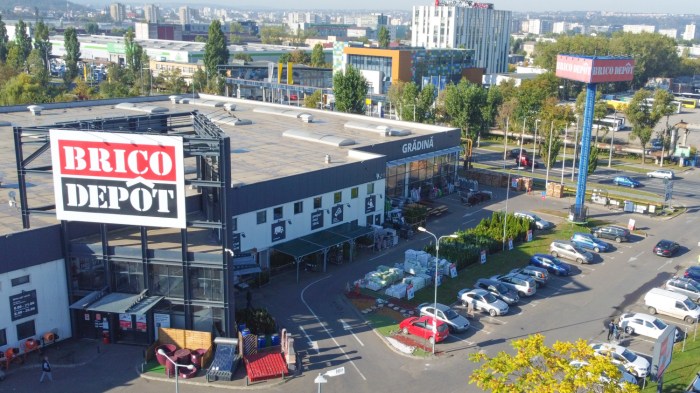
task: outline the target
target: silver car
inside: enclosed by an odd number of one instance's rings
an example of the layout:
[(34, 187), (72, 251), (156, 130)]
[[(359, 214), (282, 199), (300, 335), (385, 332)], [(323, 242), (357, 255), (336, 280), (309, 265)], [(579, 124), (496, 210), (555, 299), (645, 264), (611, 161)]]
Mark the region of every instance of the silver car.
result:
[(437, 303), (437, 314), (435, 311), (435, 303), (424, 303), (419, 305), (417, 309), (421, 316), (426, 316), (435, 317), (440, 321), (444, 322), (448, 326), (450, 333), (457, 333), (466, 331), (470, 325), (469, 321), (464, 317), (460, 315), (449, 307), (443, 304)]
[(531, 277), (520, 274), (508, 273), (509, 274), (497, 275), (490, 278), (501, 282), (517, 291), (521, 297), (530, 296), (534, 295), (536, 291), (536, 284), (535, 280)]
[(466, 306), (468, 305), (476, 311), (487, 311), (491, 317), (508, 314), (509, 306), (501, 300), (496, 298), (494, 295), (487, 291), (482, 289), (475, 289), (471, 290), (467, 289), (463, 289), (458, 292), (458, 299)]
[(529, 221), (534, 222), (536, 229), (548, 229), (554, 226), (551, 222), (544, 220), (535, 214), (530, 212), (518, 212), (514, 213), (514, 217), (525, 218), (529, 220)]
[(550, 245), (549, 252), (550, 250), (550, 254), (556, 258), (560, 257), (568, 259), (573, 260), (581, 264), (586, 263), (592, 263), (593, 259), (593, 255), (591, 253), (569, 243), (564, 241), (553, 241)]

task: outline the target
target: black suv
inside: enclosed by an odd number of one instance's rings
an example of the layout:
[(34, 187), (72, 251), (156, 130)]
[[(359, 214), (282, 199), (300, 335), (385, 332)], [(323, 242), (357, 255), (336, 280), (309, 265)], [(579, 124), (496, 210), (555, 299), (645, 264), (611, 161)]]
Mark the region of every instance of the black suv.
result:
[(629, 241), (630, 232), (628, 229), (616, 226), (603, 226), (592, 229), (592, 234), (597, 238), (605, 238), (614, 240), (619, 243)]

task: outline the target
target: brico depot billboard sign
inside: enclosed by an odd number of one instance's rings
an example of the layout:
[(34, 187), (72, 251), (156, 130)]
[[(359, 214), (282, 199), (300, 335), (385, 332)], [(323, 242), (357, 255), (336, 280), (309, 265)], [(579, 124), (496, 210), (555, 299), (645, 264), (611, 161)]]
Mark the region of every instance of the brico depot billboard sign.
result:
[(183, 145), (182, 138), (173, 136), (59, 130), (50, 130), (50, 138), (57, 219), (64, 220), (146, 226), (186, 228)]
[(556, 76), (562, 78), (587, 83), (598, 83), (632, 81), (635, 63), (632, 58), (609, 57), (573, 56), (567, 55), (557, 55)]

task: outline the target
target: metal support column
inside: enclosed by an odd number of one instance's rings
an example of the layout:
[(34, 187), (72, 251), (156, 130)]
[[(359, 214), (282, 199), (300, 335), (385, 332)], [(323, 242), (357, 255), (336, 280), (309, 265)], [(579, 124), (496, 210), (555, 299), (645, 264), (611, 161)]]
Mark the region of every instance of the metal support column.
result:
[(585, 221), (585, 214), (584, 209), (586, 185), (588, 172), (588, 160), (590, 152), (590, 144), (592, 132), (592, 122), (594, 117), (594, 113), (596, 90), (597, 85), (594, 82), (587, 84), (587, 92), (585, 104), (584, 119), (582, 132), (582, 136), (579, 165), (579, 171), (573, 215), (573, 222)]

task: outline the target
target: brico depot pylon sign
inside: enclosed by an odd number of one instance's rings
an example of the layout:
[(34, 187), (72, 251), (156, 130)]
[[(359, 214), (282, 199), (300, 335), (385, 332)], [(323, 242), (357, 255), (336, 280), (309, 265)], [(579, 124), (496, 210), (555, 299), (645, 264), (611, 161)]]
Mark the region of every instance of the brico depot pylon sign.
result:
[(131, 225), (182, 228), (186, 228), (183, 145), (182, 138), (174, 136), (61, 130), (51, 129), (50, 134), (56, 213), (58, 220), (64, 220)]

